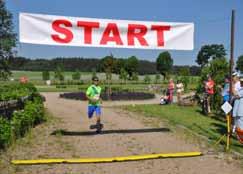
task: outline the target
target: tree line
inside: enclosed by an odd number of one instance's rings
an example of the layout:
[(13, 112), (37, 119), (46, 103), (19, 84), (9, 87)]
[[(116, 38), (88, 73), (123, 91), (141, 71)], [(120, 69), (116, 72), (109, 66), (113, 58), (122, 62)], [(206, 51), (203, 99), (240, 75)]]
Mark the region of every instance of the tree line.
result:
[[(113, 73), (120, 74), (128, 74), (129, 78), (136, 77), (138, 73), (139, 75), (148, 74), (154, 74), (158, 73), (163, 75), (165, 77), (171, 74), (177, 74), (185, 76), (192, 75), (200, 75), (208, 67), (210, 67), (212, 62), (216, 62), (216, 68), (221, 69), (222, 61), (227, 62), (225, 47), (221, 44), (203, 45), (198, 53), (196, 61), (199, 66), (173, 66), (173, 59), (168, 51), (165, 51), (159, 54), (155, 62), (151, 62), (146, 60), (139, 60), (135, 55), (128, 58), (116, 58), (112, 55), (109, 55), (101, 59), (93, 58), (88, 58), (74, 57), (64, 58), (60, 57), (49, 60), (45, 59), (31, 59), (23, 57), (14, 57), (14, 53), (13, 49), (16, 45), (16, 35), (13, 31), (12, 15), (6, 8), (4, 1), (0, 1), (0, 16), (1, 14), (0, 27), (0, 79), (7, 80), (11, 74), (11, 70), (19, 70), (42, 71), (52, 71), (58, 68), (58, 67), (65, 71), (100, 72), (104, 72), (108, 75)], [(243, 55), (238, 57), (236, 69), (243, 71)]]
[[(101, 59), (95, 58), (69, 57), (64, 57), (49, 59), (33, 59), (22, 57), (11, 57), (9, 60), (9, 67), (11, 70), (30, 71), (51, 71), (55, 70), (58, 66), (62, 66), (65, 71), (72, 71), (77, 70), (81, 72), (90, 72), (94, 71), (101, 72), (105, 72), (104, 65), (104, 61), (108, 56)], [(156, 62), (145, 60), (139, 60), (136, 56), (132, 56), (128, 58), (114, 58), (112, 73), (120, 74), (121, 68), (127, 69), (130, 73), (135, 70), (139, 75), (149, 74), (154, 74), (158, 73)], [(196, 66), (185, 66), (173, 65), (171, 71), (174, 74), (180, 74), (180, 72), (187, 70), (189, 75), (200, 75), (200, 67)]]

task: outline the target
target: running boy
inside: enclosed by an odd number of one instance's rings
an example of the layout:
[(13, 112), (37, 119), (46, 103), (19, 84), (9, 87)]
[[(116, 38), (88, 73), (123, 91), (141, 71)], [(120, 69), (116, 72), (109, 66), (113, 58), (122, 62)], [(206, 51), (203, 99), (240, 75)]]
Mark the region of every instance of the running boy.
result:
[(101, 91), (101, 87), (99, 85), (99, 81), (98, 77), (93, 77), (92, 80), (93, 85), (89, 86), (86, 92), (86, 96), (89, 102), (88, 107), (88, 116), (90, 120), (93, 116), (94, 112), (96, 113), (96, 125), (95, 125), (97, 129), (97, 133), (100, 133), (103, 126), (102, 127), (101, 120), (101, 97), (100, 99)]

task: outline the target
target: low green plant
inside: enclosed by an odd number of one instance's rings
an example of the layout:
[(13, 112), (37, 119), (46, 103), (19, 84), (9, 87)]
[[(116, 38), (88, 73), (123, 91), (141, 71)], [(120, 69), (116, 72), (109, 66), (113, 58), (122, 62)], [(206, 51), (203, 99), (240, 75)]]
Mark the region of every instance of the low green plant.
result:
[[(21, 110), (15, 110), (9, 119), (2, 116), (0, 116), (0, 149), (7, 147), (10, 144), (16, 139), (25, 135), (31, 128), (40, 123), (46, 120), (43, 103), (41, 96), (36, 92), (36, 88), (34, 87), (30, 84), (17, 84), (19, 85), (9, 86), (11, 90), (15, 89), (15, 91), (14, 92), (8, 91), (10, 89), (5, 89), (6, 87), (7, 86), (1, 87), (1, 91), (6, 91), (2, 94), (1, 92), (1, 95), (2, 99), (14, 99), (18, 97), (27, 96), (31, 96), (29, 99), (24, 102), (24, 108)], [(17, 94), (18, 90), (20, 94)], [(9, 95), (13, 93), (13, 96)]]
[(28, 83), (26, 84), (22, 84), (16, 83), (14, 84), (4, 85), (0, 85), (0, 101), (3, 100), (10, 100), (19, 99), (21, 97), (27, 96), (31, 94), (37, 93), (37, 89), (35, 88), (33, 84)]
[(0, 117), (0, 148), (4, 148), (6, 146), (10, 144), (11, 136), (11, 126), (9, 120), (8, 120), (4, 118)]
[(42, 74), (42, 80), (47, 81), (45, 80), (50, 80), (50, 75), (49, 71), (43, 71)]

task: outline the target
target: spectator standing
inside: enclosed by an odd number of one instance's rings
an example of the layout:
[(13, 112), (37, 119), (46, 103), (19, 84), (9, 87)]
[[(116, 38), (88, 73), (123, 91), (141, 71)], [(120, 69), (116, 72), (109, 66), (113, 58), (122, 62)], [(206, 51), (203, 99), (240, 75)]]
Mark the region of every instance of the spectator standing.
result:
[(171, 103), (173, 102), (173, 96), (175, 85), (172, 78), (171, 80), (170, 78), (168, 86), (169, 98), (168, 100), (170, 104)]
[(207, 107), (208, 113), (211, 113), (211, 104), (212, 98), (214, 94), (214, 89), (215, 83), (210, 75), (208, 75), (208, 78), (205, 84), (205, 90), (207, 94)]
[(176, 86), (177, 100), (178, 104), (181, 100), (181, 96), (184, 90), (184, 86), (182, 82), (179, 80), (178, 79)]

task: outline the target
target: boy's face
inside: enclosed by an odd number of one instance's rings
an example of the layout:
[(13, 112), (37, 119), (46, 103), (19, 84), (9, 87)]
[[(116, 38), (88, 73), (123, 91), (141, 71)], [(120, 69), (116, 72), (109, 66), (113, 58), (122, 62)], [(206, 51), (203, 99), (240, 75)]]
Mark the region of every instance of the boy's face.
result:
[(99, 83), (99, 81), (100, 80), (97, 79), (93, 80), (93, 84), (96, 85), (100, 84)]

